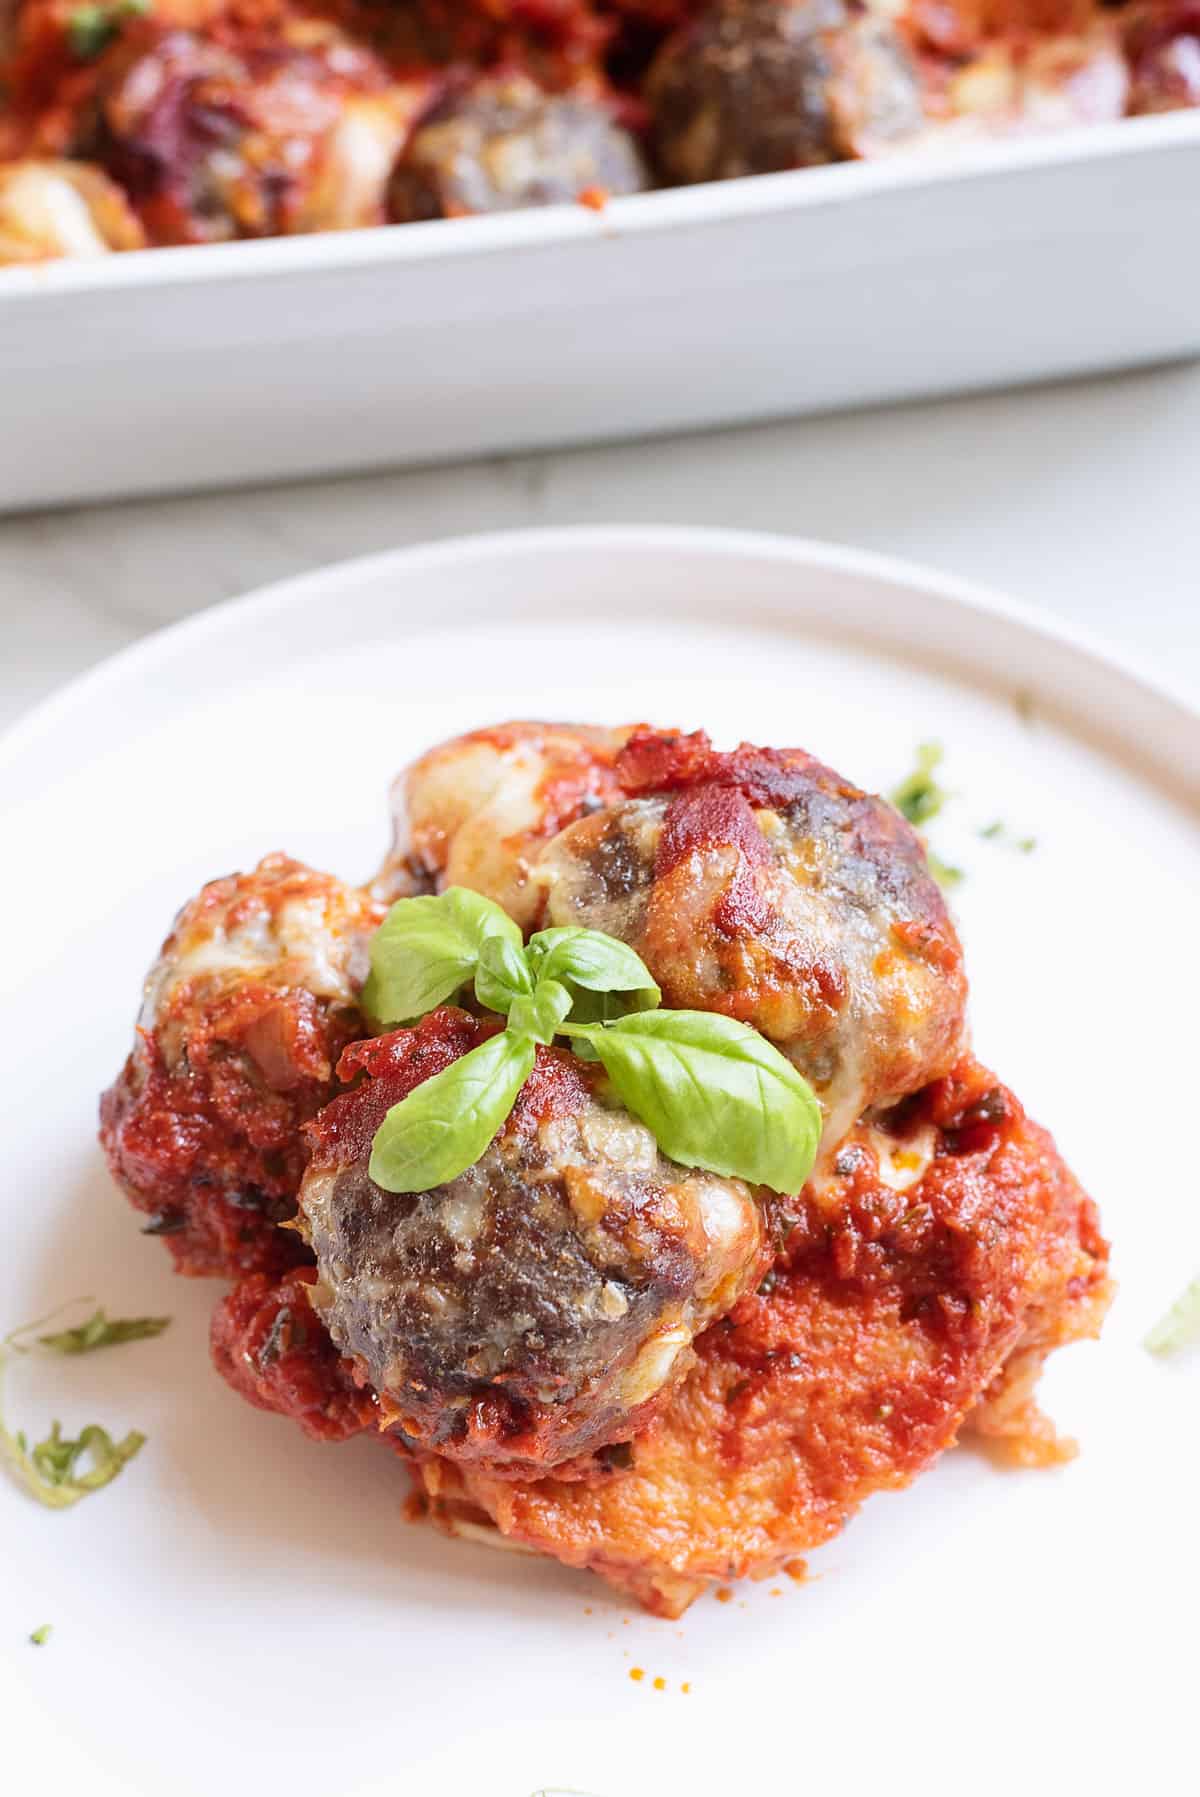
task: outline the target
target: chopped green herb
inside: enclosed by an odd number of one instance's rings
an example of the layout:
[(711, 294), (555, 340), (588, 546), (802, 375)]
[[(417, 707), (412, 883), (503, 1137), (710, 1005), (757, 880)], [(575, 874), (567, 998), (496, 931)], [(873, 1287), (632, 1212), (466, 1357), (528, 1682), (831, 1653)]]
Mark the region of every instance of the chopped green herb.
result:
[(73, 54), (80, 60), (91, 60), (99, 56), (117, 34), (117, 30), (106, 8), (96, 5), (87, 5), (77, 9), (70, 16), (68, 23), (68, 40)]
[(48, 1640), (52, 1632), (52, 1625), (47, 1623), (40, 1626), (31, 1632), (29, 1639), (30, 1643), (36, 1646), (43, 1646)]
[(891, 791), (889, 796), (891, 802), (912, 825), (918, 825), (928, 821), (940, 813), (949, 795), (936, 779), (934, 771), (943, 760), (943, 749), (939, 743), (930, 741), (918, 745), (915, 769)]
[(1162, 1356), (1200, 1343), (1200, 1276), (1196, 1277), (1190, 1284), (1167, 1313), (1146, 1336), (1144, 1346), (1153, 1354)]
[[(60, 1423), (55, 1420), (47, 1437), (31, 1446), (23, 1431), (9, 1431), (0, 1412), (0, 1461), (31, 1496), (50, 1508), (66, 1508), (111, 1482), (144, 1445), (145, 1435), (133, 1430), (118, 1442), (99, 1424), (87, 1425), (76, 1438), (64, 1437)], [(100, 1307), (81, 1325), (61, 1332), (37, 1335), (34, 1342), (24, 1341), (51, 1319), (50, 1315), (13, 1332), (0, 1343), (0, 1385), (5, 1371), (6, 1350), (24, 1353), (34, 1346), (53, 1352), (72, 1355), (90, 1352), (101, 1347), (156, 1336), (168, 1326), (170, 1318), (150, 1317), (109, 1319)]]
[(99, 1307), (88, 1320), (79, 1326), (56, 1333), (39, 1335), (36, 1340), (43, 1347), (65, 1354), (80, 1354), (104, 1347), (157, 1336), (167, 1328), (171, 1319), (166, 1317), (107, 1318), (103, 1309)]
[(30, 1448), (23, 1432), (11, 1433), (0, 1419), (0, 1454), (13, 1476), (29, 1494), (50, 1509), (67, 1508), (109, 1483), (138, 1452), (147, 1438), (134, 1430), (116, 1444), (106, 1430), (95, 1424), (85, 1427), (77, 1438), (65, 1438), (56, 1419), (47, 1438)]
[(68, 44), (77, 59), (86, 61), (95, 59), (104, 52), (120, 33), (123, 24), (130, 18), (146, 15), (151, 9), (151, 0), (112, 0), (111, 4), (87, 4), (79, 7), (69, 17), (67, 27)]
[(1025, 854), (1033, 852), (1037, 845), (1037, 839), (1032, 836), (1017, 837), (1012, 834), (1002, 819), (997, 819), (979, 830), (978, 834), (983, 839), (999, 842)]
[[(916, 826), (926, 823), (938, 815), (951, 796), (935, 777), (935, 770), (942, 762), (944, 753), (941, 745), (933, 740), (919, 745), (916, 754), (916, 767), (888, 795), (890, 802), (910, 824)], [(963, 870), (944, 861), (929, 849), (927, 841), (923, 838), (930, 873), (943, 890), (957, 886), (964, 878)]]

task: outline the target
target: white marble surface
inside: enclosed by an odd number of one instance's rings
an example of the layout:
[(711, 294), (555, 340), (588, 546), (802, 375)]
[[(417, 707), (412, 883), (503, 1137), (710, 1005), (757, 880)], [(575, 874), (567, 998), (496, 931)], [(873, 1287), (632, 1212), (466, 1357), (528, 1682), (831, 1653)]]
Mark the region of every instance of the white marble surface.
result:
[(494, 459), (469, 465), (0, 519), (0, 723), (6, 723), (71, 676), (140, 635), (215, 601), (291, 573), (390, 545), (471, 531), (534, 524), (631, 521), (735, 525), (825, 538), (910, 557), (996, 586), (1104, 636), (1128, 657), (1200, 696), (1200, 363), (1063, 386), (591, 450)]

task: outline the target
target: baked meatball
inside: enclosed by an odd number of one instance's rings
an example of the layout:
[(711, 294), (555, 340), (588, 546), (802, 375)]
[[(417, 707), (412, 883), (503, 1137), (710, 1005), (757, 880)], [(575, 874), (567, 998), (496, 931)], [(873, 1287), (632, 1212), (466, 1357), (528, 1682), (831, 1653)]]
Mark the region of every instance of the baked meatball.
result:
[(513, 722), (464, 734), (430, 750), (397, 778), (392, 787), (393, 845), (372, 889), (385, 900), (460, 884), (494, 899), (527, 931), (537, 926), (544, 894), (530, 879), (531, 867), (543, 845), (567, 823), (620, 797), (614, 762), (631, 730), (535, 722)]
[(903, 43), (892, 25), (855, 0), (720, 0), (667, 42), (651, 67), (646, 92), (652, 115), (651, 143), (658, 174), (670, 184), (686, 184), (791, 169), (869, 155), (921, 128), (922, 110), (918, 78)]
[(124, 195), (102, 171), (86, 164), (60, 160), (26, 159), (0, 165), (0, 265), (35, 262), (62, 257), (96, 258), (117, 251), (140, 248), (145, 236)]
[(539, 1048), (535, 1067), (506, 1123), (479, 1161), (456, 1179), (420, 1194), (395, 1194), (377, 1187), (367, 1172), (372, 1140), (389, 1108), (480, 1041), (488, 1026), (446, 1006), (415, 1027), (352, 1045), (341, 1058), (340, 1077), (355, 1083), (308, 1126), (311, 1160), (300, 1191), (301, 1221), (318, 1261), (312, 1304), (379, 1398), (381, 1419), (411, 1444), (489, 1467), (502, 1478), (537, 1473), (630, 1438), (660, 1407), (691, 1362), (691, 1340), (759, 1280), (774, 1252), (774, 1194), (679, 1165), (664, 1158), (649, 1131), (614, 1104), (598, 1069), (561, 1050)]
[(547, 94), (523, 75), (497, 75), (450, 93), (432, 109), (411, 137), (394, 170), (388, 192), (388, 215), (397, 223), (497, 212), (574, 201), (589, 191), (618, 196), (641, 190), (647, 183), (639, 151), (631, 135), (618, 126), (602, 103), (581, 96)]
[(424, 1458), (419, 1468), (437, 1521), (480, 1540), (489, 1523), (511, 1542), (595, 1571), (660, 1614), (676, 1616), (711, 1582), (769, 1574), (833, 1536), (872, 1493), (906, 1486), (964, 1431), (976, 1431), (1022, 1464), (1060, 1461), (1074, 1451), (1038, 1412), (1031, 1391), (1046, 1354), (1067, 1342), (1097, 1334), (1109, 1301), (1108, 1251), (1091, 1204), (1043, 1131), (1027, 1119), (1014, 1096), (969, 1058), (897, 1114), (856, 1130), (841, 1152), (833, 1187), (819, 1199), (811, 1194), (769, 1278), (698, 1342), (696, 1361), (665, 1413), (633, 1442), (628, 1463), (589, 1480), (498, 1481), (483, 1468)]
[(780, 1047), (814, 1086), (824, 1111), (823, 1157), (868, 1107), (891, 1104), (949, 1069), (961, 1047), (966, 991), (960, 945), (916, 833), (885, 800), (865, 794), (801, 750), (742, 749), (719, 755), (702, 731), (691, 736), (640, 734), (632, 737), (616, 763), (627, 799), (567, 827), (544, 850), (536, 874), (546, 891), (546, 922), (600, 929), (627, 942), (643, 957), (670, 1008), (715, 1010), (752, 1026)]
[(428, 84), (396, 88), (376, 56), (317, 22), (295, 22), (268, 36), (229, 33), (210, 37), (146, 25), (128, 33), (101, 61), (92, 113), (80, 136), (84, 151), (99, 161), (129, 194), (153, 243), (204, 242), (382, 222), (386, 178)]
[(225, 1275), (281, 1269), (308, 1256), (300, 1236), (277, 1226), (292, 1217), (305, 1160), (300, 1126), (324, 1104), (334, 1089), (334, 1069), (342, 1049), (365, 1028), (356, 1001), (367, 970), (367, 942), (384, 909), (364, 894), (281, 855), (272, 855), (252, 872), (214, 881), (183, 908), (146, 983), (135, 1045), (117, 1079), (101, 1100), (101, 1141), (113, 1173), (134, 1206), (148, 1216), (147, 1232), (165, 1236), (180, 1272)]

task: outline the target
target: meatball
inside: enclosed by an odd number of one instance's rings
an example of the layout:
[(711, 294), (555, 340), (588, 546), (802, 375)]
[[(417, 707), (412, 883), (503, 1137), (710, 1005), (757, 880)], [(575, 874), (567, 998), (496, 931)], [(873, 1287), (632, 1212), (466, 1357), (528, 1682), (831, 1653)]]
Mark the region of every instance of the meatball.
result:
[(515, 722), (467, 733), (431, 750), (398, 777), (392, 791), (394, 841), (372, 890), (388, 901), (413, 892), (461, 884), (494, 899), (526, 930), (537, 926), (543, 899), (542, 889), (530, 882), (530, 869), (541, 847), (567, 823), (620, 797), (614, 762), (631, 729), (607, 729), (579, 725)]
[(114, 1175), (135, 1207), (148, 1215), (147, 1233), (165, 1235), (180, 1272), (223, 1275), (278, 1270), (309, 1256), (299, 1235), (277, 1226), (292, 1217), (305, 1158), (300, 1128), (331, 1096), (338, 1055), (365, 1028), (356, 1002), (367, 968), (366, 941), (384, 913), (369, 896), (280, 855), (272, 855), (252, 872), (214, 881), (183, 908), (146, 983), (135, 1045), (117, 1079), (101, 1100), (101, 1141)]
[(719, 0), (665, 44), (652, 66), (645, 89), (652, 114), (652, 147), (659, 175), (670, 184), (686, 184), (797, 168), (866, 156), (917, 131), (923, 123), (918, 75), (894, 26), (853, 0)]
[(635, 734), (618, 758), (617, 771), (629, 798), (567, 827), (543, 851), (536, 875), (546, 889), (548, 923), (598, 928), (629, 943), (644, 959), (670, 1007), (718, 1011), (756, 1028), (781, 1048), (815, 1087), (825, 1116), (822, 1160), (867, 1107), (891, 1104), (948, 1070), (960, 1050), (967, 990), (958, 940), (916, 834), (889, 804), (862, 792), (802, 751), (743, 748), (718, 755), (702, 732), (691, 736)]
[(504, 1478), (543, 1471), (631, 1437), (659, 1409), (690, 1363), (692, 1339), (759, 1280), (773, 1254), (773, 1193), (674, 1164), (661, 1155), (650, 1132), (614, 1105), (597, 1067), (544, 1047), (509, 1119), (479, 1161), (459, 1177), (423, 1194), (394, 1194), (377, 1187), (367, 1172), (372, 1140), (388, 1109), (481, 1040), (486, 1027), (465, 1013), (446, 1006), (412, 1028), (353, 1045), (342, 1056), (338, 1074), (355, 1084), (308, 1125), (311, 1156), (298, 1201), (320, 1275), (310, 1297), (338, 1347), (351, 1357), (379, 1398), (381, 1417), (412, 1444), (487, 1467)]
[(426, 1457), (419, 1468), (436, 1520), (477, 1540), (489, 1523), (511, 1542), (593, 1570), (661, 1615), (677, 1616), (710, 1582), (769, 1574), (833, 1536), (872, 1493), (906, 1486), (964, 1431), (976, 1431), (1027, 1463), (1066, 1457), (1072, 1450), (1037, 1413), (1030, 1390), (1046, 1354), (1063, 1343), (1097, 1334), (1111, 1295), (1098, 1216), (1048, 1138), (986, 1070), (967, 1059), (896, 1115), (857, 1130), (844, 1148), (832, 1191), (809, 1201), (768, 1279), (697, 1343), (697, 1359), (662, 1418), (633, 1442), (628, 1464), (586, 1481), (499, 1481), (485, 1469)]
[(141, 247), (146, 239), (123, 193), (102, 171), (86, 164), (66, 161), (28, 159), (0, 165), (0, 265), (41, 261), (64, 256), (90, 258)]
[(128, 192), (153, 242), (160, 244), (216, 241), (379, 221), (386, 176), (425, 89), (394, 89), (379, 59), (321, 24), (295, 22), (276, 35), (203, 37), (184, 30), (162, 30), (149, 24), (129, 32), (102, 60), (92, 116), (81, 132), (83, 146)]
[(393, 173), (388, 192), (388, 215), (397, 223), (497, 212), (574, 201), (591, 189), (614, 196), (640, 191), (647, 182), (635, 140), (615, 123), (605, 106), (580, 96), (546, 94), (524, 75), (492, 76), (444, 97), (414, 132)]

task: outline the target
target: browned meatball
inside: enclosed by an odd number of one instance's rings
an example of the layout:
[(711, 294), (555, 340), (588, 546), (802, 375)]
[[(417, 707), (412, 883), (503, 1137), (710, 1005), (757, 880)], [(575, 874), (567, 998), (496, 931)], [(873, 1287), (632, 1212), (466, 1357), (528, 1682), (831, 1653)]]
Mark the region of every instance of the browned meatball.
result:
[(154, 244), (204, 242), (382, 222), (387, 175), (429, 84), (394, 85), (377, 57), (319, 22), (297, 20), (275, 35), (228, 32), (210, 38), (182, 30), (162, 30), (149, 22), (129, 32), (101, 64), (94, 108), (81, 133), (80, 145), (126, 189)]
[(870, 13), (856, 0), (720, 0), (665, 44), (650, 72), (646, 89), (653, 116), (652, 145), (659, 175), (672, 184), (686, 184), (790, 169), (870, 155), (881, 146), (917, 131), (923, 120), (918, 78), (901, 40), (888, 21)]
[(813, 1084), (825, 1112), (824, 1148), (829, 1151), (868, 1107), (891, 1104), (949, 1070), (961, 1046), (966, 990), (960, 945), (915, 833), (895, 810), (798, 750), (760, 750), (747, 745), (730, 754), (715, 753), (703, 733), (684, 736), (634, 735), (617, 762), (628, 800), (573, 823), (546, 847), (536, 872), (547, 889), (547, 922), (601, 929), (629, 943), (644, 959), (669, 1006), (718, 1011), (756, 1028), (779, 1046)]
[(658, 1410), (692, 1361), (691, 1340), (759, 1281), (774, 1251), (774, 1195), (740, 1181), (679, 1166), (663, 1157), (649, 1131), (614, 1104), (597, 1067), (544, 1047), (508, 1121), (479, 1161), (455, 1179), (422, 1194), (394, 1194), (376, 1186), (367, 1173), (372, 1140), (389, 1108), (479, 1042), (487, 1026), (447, 1006), (410, 1029), (356, 1044), (341, 1057), (340, 1076), (358, 1082), (308, 1125), (311, 1159), (300, 1193), (301, 1218), (317, 1258), (319, 1277), (310, 1298), (339, 1349), (351, 1356), (380, 1398), (380, 1416), (414, 1444), (515, 1477), (547, 1469), (630, 1437)]
[(115, 1177), (135, 1207), (148, 1215), (147, 1231), (164, 1236), (182, 1273), (223, 1275), (278, 1270), (308, 1255), (299, 1236), (277, 1226), (292, 1216), (305, 1157), (300, 1127), (331, 1096), (338, 1054), (365, 1027), (356, 1001), (367, 966), (366, 942), (384, 913), (367, 895), (278, 854), (265, 859), (253, 872), (211, 882), (183, 908), (147, 979), (134, 1047), (116, 1081), (101, 1100), (101, 1141)]
[(412, 893), (461, 884), (500, 904), (525, 931), (536, 928), (545, 894), (529, 877), (539, 851), (565, 824), (621, 796), (613, 765), (633, 726), (617, 728), (530, 721), (514, 721), (469, 732), (432, 748), (398, 775), (392, 787), (393, 844), (371, 890), (388, 901)]
[(525, 76), (509, 75), (488, 78), (446, 96), (414, 131), (393, 172), (388, 194), (389, 217), (399, 223), (495, 212), (574, 201), (590, 191), (616, 196), (639, 191), (647, 184), (641, 157), (631, 135), (616, 125), (603, 105), (580, 97), (547, 95)]

